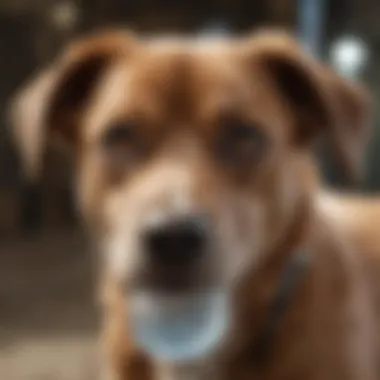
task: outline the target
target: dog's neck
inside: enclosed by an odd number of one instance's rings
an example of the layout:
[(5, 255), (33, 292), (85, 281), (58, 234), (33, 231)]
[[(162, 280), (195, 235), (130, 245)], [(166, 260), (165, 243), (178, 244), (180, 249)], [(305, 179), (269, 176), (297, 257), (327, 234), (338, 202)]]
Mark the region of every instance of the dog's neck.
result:
[[(259, 264), (241, 283), (236, 289), (234, 310), (236, 325), (231, 336), (231, 341), (224, 345), (229, 349), (219, 364), (227, 368), (222, 371), (231, 375), (235, 372), (235, 366), (240, 369), (246, 367), (252, 372), (261, 371), (264, 359), (271, 359), (267, 357), (255, 357), (255, 348), (260, 335), (266, 327), (271, 309), (279, 292), (281, 292), (281, 280), (291, 261), (301, 254), (309, 255), (311, 251), (312, 229), (315, 217), (313, 208), (309, 206), (311, 202), (300, 202), (298, 208), (294, 214), (292, 219), (281, 238), (263, 255), (263, 259)], [(294, 291), (286, 301), (292, 308), (295, 302), (304, 302), (299, 300), (299, 295), (304, 287), (301, 280), (295, 287)], [(282, 333), (277, 331), (271, 344), (275, 345)], [(279, 315), (280, 325), (285, 315)], [(307, 267), (302, 276), (309, 274)]]

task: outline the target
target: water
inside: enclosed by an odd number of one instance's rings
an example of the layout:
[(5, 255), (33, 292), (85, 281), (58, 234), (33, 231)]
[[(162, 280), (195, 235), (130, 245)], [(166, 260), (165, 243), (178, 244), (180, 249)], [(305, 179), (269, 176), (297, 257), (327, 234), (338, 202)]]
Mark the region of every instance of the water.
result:
[(229, 323), (228, 300), (227, 294), (222, 292), (214, 292), (209, 294), (191, 296), (175, 297), (151, 295), (137, 295), (133, 297), (131, 312), (133, 327), (135, 338), (141, 348), (157, 359), (173, 362), (182, 362), (192, 360), (204, 356), (212, 351), (222, 339)]

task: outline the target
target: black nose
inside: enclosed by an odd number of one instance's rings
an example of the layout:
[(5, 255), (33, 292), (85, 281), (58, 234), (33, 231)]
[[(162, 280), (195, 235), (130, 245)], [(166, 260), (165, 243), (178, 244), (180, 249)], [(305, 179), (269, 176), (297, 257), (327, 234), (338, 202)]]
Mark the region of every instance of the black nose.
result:
[(163, 266), (183, 266), (192, 265), (201, 258), (205, 251), (208, 238), (208, 224), (204, 217), (196, 215), (184, 217), (180, 219), (172, 220), (148, 229), (145, 234), (144, 238), (148, 254), (153, 263)]

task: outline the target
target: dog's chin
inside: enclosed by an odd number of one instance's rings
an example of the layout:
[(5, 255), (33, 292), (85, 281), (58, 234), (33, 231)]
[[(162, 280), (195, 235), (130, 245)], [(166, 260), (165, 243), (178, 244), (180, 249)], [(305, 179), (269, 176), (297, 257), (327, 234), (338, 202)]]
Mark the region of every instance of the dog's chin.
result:
[(169, 295), (164, 293), (142, 292), (135, 292), (131, 296), (131, 303), (128, 308), (132, 320), (134, 337), (138, 345), (147, 353), (156, 359), (168, 362), (183, 362), (195, 360), (212, 353), (222, 341), (229, 324), (229, 312), (227, 291), (214, 291), (205, 293)]

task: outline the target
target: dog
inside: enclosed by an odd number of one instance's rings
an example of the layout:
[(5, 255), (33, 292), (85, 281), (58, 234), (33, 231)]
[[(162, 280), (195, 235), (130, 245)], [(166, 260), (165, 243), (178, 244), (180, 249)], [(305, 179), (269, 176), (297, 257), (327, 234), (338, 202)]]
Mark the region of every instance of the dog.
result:
[(33, 78), (13, 99), (11, 110), (12, 132), (27, 174), (35, 181), (41, 174), (47, 147), (56, 141), (68, 149), (75, 164), (76, 197), (83, 218), (100, 252), (101, 296), (103, 315), (104, 378), (111, 380), (253, 379), (268, 380), (370, 380), (379, 378), (379, 264), (380, 242), (376, 220), (379, 210), (379, 200), (324, 190), (312, 151), (321, 138), (328, 142), (344, 174), (351, 180), (359, 179), (362, 154), (369, 136), (370, 99), (366, 91), (307, 54), (288, 32), (264, 29), (245, 36), (216, 39), (165, 36), (146, 39), (118, 29), (79, 38), (55, 62)]

